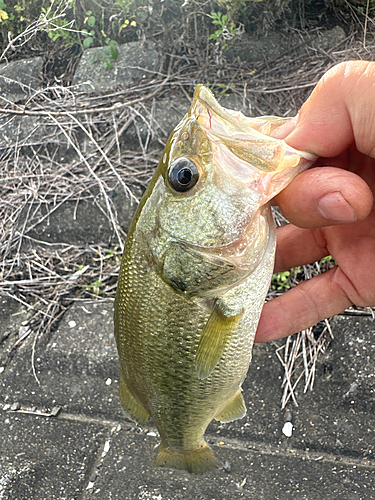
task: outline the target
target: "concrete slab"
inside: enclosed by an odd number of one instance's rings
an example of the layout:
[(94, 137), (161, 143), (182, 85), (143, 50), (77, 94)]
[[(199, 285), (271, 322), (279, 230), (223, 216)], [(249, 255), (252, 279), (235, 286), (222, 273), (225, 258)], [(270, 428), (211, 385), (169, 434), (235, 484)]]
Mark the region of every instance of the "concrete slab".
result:
[(41, 77), (43, 62), (42, 57), (33, 58), (17, 61), (13, 61), (9, 63), (0, 65), (0, 107), (2, 107), (10, 101), (15, 103), (18, 101), (30, 98), (42, 85), (42, 81)]
[(243, 387), (248, 410), (247, 416), (243, 420), (223, 425), (213, 423), (210, 431), (220, 436), (230, 436), (304, 450), (314, 450), (337, 454), (375, 459), (375, 344), (374, 340), (375, 322), (370, 318), (360, 318), (345, 316), (338, 316), (331, 321), (334, 338), (326, 354), (318, 361), (314, 391), (303, 394), (303, 383), (297, 393), (299, 406), (290, 405), (288, 409), (292, 414), (292, 422), (294, 426), (292, 437), (287, 438), (282, 432), (287, 410), (280, 411), (282, 369), (274, 353), (275, 347), (270, 344), (255, 345), (253, 360)]
[[(254, 346), (254, 358), (244, 385), (244, 394), (249, 412), (244, 419), (228, 424), (211, 423), (206, 435), (224, 465), (223, 469), (197, 477), (178, 471), (157, 469), (152, 466), (158, 440), (151, 421), (143, 432), (123, 416), (118, 397), (118, 362), (113, 334), (112, 301), (93, 303), (76, 303), (66, 314), (47, 348), (38, 347), (34, 361), (40, 385), (36, 382), (31, 369), (31, 354), (33, 338), (29, 336), (0, 377), (0, 406), (17, 404), (13, 413), (8, 406), (0, 414), (3, 424), (0, 431), (0, 475), (5, 499), (31, 498), (118, 499), (200, 499), (231, 500), (236, 498), (277, 499), (335, 499), (360, 500), (375, 499), (374, 376), (374, 322), (368, 318), (337, 317), (332, 322), (335, 339), (325, 357), (318, 364), (315, 391), (306, 395), (299, 394), (299, 408), (290, 406), (294, 428), (292, 437), (288, 438), (281, 433), (286, 413), (280, 409), (282, 371), (274, 353), (275, 346), (268, 344)], [(24, 413), (43, 411), (50, 414), (53, 407), (62, 407), (57, 417), (40, 416)], [(46, 478), (42, 471), (49, 452), (53, 458), (48, 465)], [(71, 449), (75, 458), (67, 460)], [(52, 453), (52, 441), (57, 443)]]
[(89, 475), (103, 443), (110, 431), (100, 423), (96, 424), (5, 412), (0, 412), (0, 499), (5, 500), (79, 500), (89, 480)]
[(151, 436), (122, 431), (112, 440), (110, 449), (95, 479), (90, 485), (90, 489), (85, 492), (84, 499), (110, 500), (188, 500), (232, 500), (236, 499), (279, 500), (303, 499), (314, 500), (329, 499), (362, 500), (375, 498), (375, 468), (355, 462), (344, 462), (328, 455), (309, 454), (292, 451), (277, 451), (262, 446), (248, 450), (249, 444), (237, 440), (216, 441), (213, 447), (221, 461), (226, 464), (226, 468), (199, 476), (193, 476), (183, 471), (154, 468), (152, 464), (158, 439)]
[[(50, 214), (48, 218), (44, 218), (46, 210), (42, 207), (35, 211), (35, 218), (39, 218), (43, 221), (36, 225), (34, 229), (28, 232), (28, 237), (49, 243), (64, 243), (68, 242), (73, 245), (84, 246), (94, 244), (114, 244), (118, 242), (112, 223), (106, 215), (107, 211), (106, 203), (102, 194), (97, 194), (96, 204), (92, 198), (95, 194), (88, 190), (82, 193), (82, 198), (89, 197), (78, 201), (66, 201)], [(107, 193), (110, 200), (118, 223), (125, 233), (127, 232), (136, 209), (138, 205), (135, 199), (125, 192), (123, 186), (118, 185)], [(139, 200), (145, 190), (142, 186), (134, 184), (127, 185), (135, 197)], [(26, 248), (34, 244), (28, 240), (23, 243)], [(21, 228), (24, 221), (22, 216), (19, 222)], [(27, 205), (24, 210), (25, 217), (29, 209)]]
[(50, 409), (57, 405), (67, 412), (107, 418), (123, 417), (118, 398), (118, 374), (119, 368), (113, 330), (112, 309), (112, 301), (95, 303), (73, 306), (64, 317), (57, 331), (46, 348), (40, 345), (35, 354), (35, 368), (39, 383), (33, 375), (31, 359), (33, 339), (31, 335), (17, 353), (10, 367), (0, 377), (0, 403), (7, 404), (20, 403), (24, 409), (35, 407)]

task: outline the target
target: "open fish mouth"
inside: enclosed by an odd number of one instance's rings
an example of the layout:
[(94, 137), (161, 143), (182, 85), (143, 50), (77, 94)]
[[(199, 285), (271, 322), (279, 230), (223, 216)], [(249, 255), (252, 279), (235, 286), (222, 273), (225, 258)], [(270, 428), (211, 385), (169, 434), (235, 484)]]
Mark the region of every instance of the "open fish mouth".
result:
[[(222, 165), (222, 170), (229, 176), (241, 183), (248, 185), (254, 181), (254, 170), (264, 174), (268, 173), (277, 174), (289, 169), (293, 170), (298, 166), (298, 170), (306, 168), (306, 163), (312, 163), (317, 157), (311, 153), (299, 151), (287, 145), (283, 140), (270, 137), (271, 130), (277, 128), (274, 117), (252, 118), (245, 117), (241, 112), (234, 112), (222, 107), (206, 87), (199, 85), (196, 89), (190, 112), (195, 118), (208, 137), (213, 146), (214, 156), (223, 155), (223, 150), (227, 150), (226, 162), (216, 162)], [(280, 119), (279, 124), (285, 123), (286, 119)], [(245, 164), (249, 168), (244, 168)], [(233, 154), (228, 156), (229, 152)]]

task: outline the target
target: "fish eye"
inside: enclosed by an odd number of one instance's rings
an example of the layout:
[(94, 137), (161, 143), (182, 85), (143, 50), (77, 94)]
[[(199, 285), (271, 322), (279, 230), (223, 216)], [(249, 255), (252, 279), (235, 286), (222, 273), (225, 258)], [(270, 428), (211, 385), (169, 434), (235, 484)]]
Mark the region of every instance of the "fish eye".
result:
[(185, 192), (190, 190), (197, 182), (199, 177), (199, 173), (196, 165), (186, 158), (182, 158), (172, 165), (169, 171), (169, 182), (171, 186), (175, 191), (180, 192)]

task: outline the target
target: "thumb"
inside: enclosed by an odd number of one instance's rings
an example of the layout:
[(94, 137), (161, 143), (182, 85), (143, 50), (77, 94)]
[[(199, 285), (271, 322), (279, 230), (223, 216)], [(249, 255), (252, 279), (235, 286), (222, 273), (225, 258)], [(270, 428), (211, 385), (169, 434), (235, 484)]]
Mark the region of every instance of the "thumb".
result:
[(315, 228), (328, 226), (336, 224), (345, 224), (364, 219), (369, 215), (373, 204), (373, 197), (369, 186), (361, 177), (344, 169), (332, 167), (316, 167), (301, 173), (275, 198), (275, 202), (281, 209), (286, 218), (293, 224), (302, 228)]

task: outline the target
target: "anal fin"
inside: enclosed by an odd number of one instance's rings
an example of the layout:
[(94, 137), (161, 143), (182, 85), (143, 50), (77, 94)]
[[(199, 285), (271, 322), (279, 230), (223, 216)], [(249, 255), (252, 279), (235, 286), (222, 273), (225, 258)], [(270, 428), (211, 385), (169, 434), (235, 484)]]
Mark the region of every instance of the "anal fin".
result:
[(222, 422), (228, 422), (242, 418), (245, 416), (247, 410), (242, 394), (242, 389), (240, 388), (233, 397), (227, 404), (220, 412), (219, 414), (215, 416), (215, 420)]
[(143, 407), (140, 402), (136, 399), (130, 391), (128, 387), (126, 382), (121, 373), (120, 375), (119, 390), (121, 403), (125, 413), (127, 417), (136, 422), (143, 427), (146, 425), (149, 415), (147, 411)]
[(228, 344), (230, 340), (233, 330), (242, 314), (242, 308), (237, 314), (229, 315), (227, 310), (223, 311), (221, 302), (217, 301), (202, 333), (198, 346), (195, 359), (196, 371), (198, 379), (205, 379), (211, 374)]

